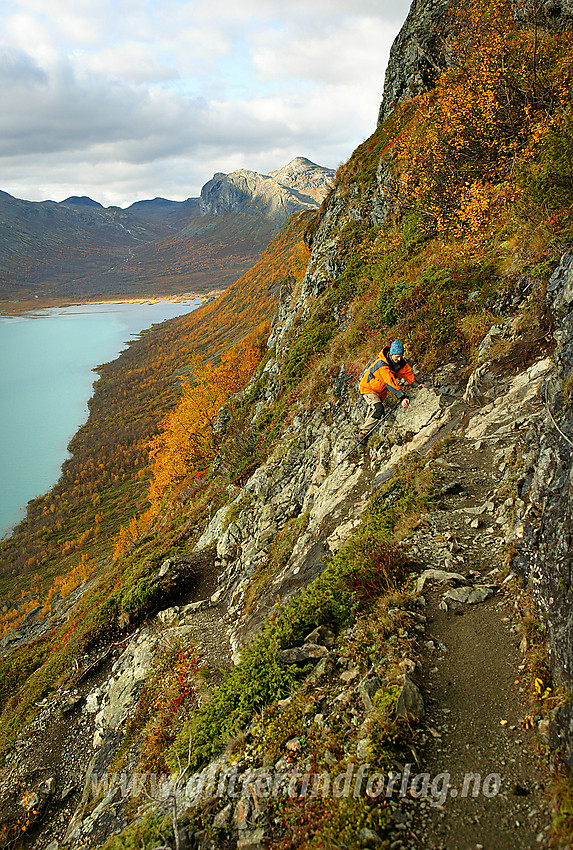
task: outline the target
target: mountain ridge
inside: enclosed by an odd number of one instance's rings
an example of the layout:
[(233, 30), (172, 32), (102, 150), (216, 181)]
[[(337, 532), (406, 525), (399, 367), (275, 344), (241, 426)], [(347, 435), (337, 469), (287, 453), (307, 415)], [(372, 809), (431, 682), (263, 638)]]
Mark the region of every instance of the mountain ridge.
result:
[[(87, 300), (113, 296), (141, 297), (209, 291), (214, 287), (223, 288), (236, 279), (252, 265), (279, 229), (294, 212), (319, 207), (334, 171), (316, 165), (303, 157), (299, 157), (275, 173), (288, 176), (284, 185), (271, 176), (243, 170), (227, 175), (218, 174), (202, 188), (202, 196), (179, 202), (161, 198), (138, 201), (125, 208), (104, 207), (92, 198), (73, 196), (63, 201), (28, 202), (0, 192), (0, 301), (51, 298)], [(309, 194), (303, 194), (295, 186), (309, 186)]]
[(262, 206), (277, 221), (284, 220), (298, 210), (316, 207), (324, 199), (334, 175), (334, 170), (321, 167), (303, 157), (297, 157), (281, 169), (264, 174), (260, 174), (247, 169), (239, 169), (228, 174), (218, 173), (201, 189), (201, 211), (217, 216), (229, 211), (251, 213)]

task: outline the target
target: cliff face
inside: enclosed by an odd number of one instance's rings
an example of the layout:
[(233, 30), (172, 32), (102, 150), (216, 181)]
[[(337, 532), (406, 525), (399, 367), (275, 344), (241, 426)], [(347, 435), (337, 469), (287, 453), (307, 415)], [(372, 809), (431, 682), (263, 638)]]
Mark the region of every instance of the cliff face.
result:
[[(456, 5), (444, 0), (413, 0), (409, 13), (392, 46), (385, 76), (383, 96), (378, 117), (379, 125), (389, 116), (396, 105), (432, 88), (439, 74), (450, 66), (450, 55), (448, 43), (451, 33), (448, 21), (448, 9)], [(536, 13), (540, 22), (555, 28), (560, 28), (569, 23), (573, 17), (573, 3), (569, 0), (547, 0), (538, 5)], [(528, 14), (531, 10), (524, 7), (515, 11), (518, 16)]]
[(383, 97), (378, 116), (378, 123), (381, 124), (391, 113), (397, 104), (431, 88), (440, 72), (444, 70), (448, 64), (445, 36), (445, 23), (447, 0), (413, 0), (409, 13), (404, 24), (392, 46), (385, 76)]

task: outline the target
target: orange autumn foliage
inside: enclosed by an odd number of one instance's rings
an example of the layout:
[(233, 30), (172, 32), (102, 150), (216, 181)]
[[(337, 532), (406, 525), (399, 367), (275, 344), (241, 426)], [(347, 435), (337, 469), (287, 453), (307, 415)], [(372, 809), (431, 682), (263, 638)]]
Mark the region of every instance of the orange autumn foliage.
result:
[(127, 525), (122, 525), (114, 541), (114, 546), (112, 556), (114, 561), (118, 559), (123, 552), (127, 551), (147, 530), (158, 512), (152, 507), (140, 515), (133, 516)]
[(217, 450), (217, 442), (214, 427), (219, 412), (225, 401), (245, 387), (253, 375), (261, 359), (270, 330), (269, 322), (262, 322), (256, 331), (249, 335), (222, 355), (220, 365), (216, 366), (195, 356), (191, 365), (192, 379), (183, 379), (182, 395), (176, 407), (166, 415), (160, 424), (161, 430), (150, 442), (151, 480), (148, 493), (149, 508), (139, 516), (134, 516), (127, 525), (122, 525), (114, 543), (113, 560), (117, 559), (148, 530), (160, 511), (165, 497), (188, 480), (204, 473), (214, 458)]
[(167, 414), (162, 423), (162, 432), (151, 441), (152, 478), (148, 498), (153, 508), (158, 509), (165, 493), (195, 473), (205, 470), (214, 458), (217, 446), (214, 427), (217, 416), (224, 402), (232, 395), (243, 389), (251, 378), (261, 358), (270, 328), (267, 322), (263, 322), (257, 330), (222, 355), (222, 361), (218, 367), (209, 362), (200, 362), (197, 357), (191, 368), (193, 380), (184, 380), (182, 397), (174, 410)]
[(541, 4), (516, 0), (470, 0), (453, 3), (450, 12), (450, 29), (454, 34), (449, 46), (452, 67), (440, 76), (434, 89), (418, 97), (412, 120), (403, 129), (393, 145), (393, 157), (399, 173), (401, 191), (406, 204), (416, 208), (441, 227), (476, 231), (486, 224), (493, 213), (502, 211), (517, 199), (520, 190), (512, 179), (519, 161), (527, 158), (532, 139), (539, 139), (551, 129), (553, 116), (570, 103), (573, 84), (573, 34), (570, 29), (557, 30), (543, 16)]

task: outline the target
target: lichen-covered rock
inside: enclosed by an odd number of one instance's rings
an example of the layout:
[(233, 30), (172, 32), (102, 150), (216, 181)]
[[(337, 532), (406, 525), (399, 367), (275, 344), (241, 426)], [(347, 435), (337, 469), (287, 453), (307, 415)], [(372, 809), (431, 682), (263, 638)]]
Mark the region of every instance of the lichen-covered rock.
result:
[(418, 722), (424, 717), (425, 709), (423, 697), (417, 685), (408, 677), (404, 675), (401, 689), (397, 700), (395, 712), (397, 717), (404, 717), (411, 721)]
[(308, 663), (314, 663), (329, 655), (328, 649), (324, 646), (316, 644), (305, 643), (303, 646), (284, 649), (279, 652), (279, 658), (286, 664), (304, 665)]
[(427, 582), (436, 582), (440, 584), (452, 584), (457, 585), (466, 583), (466, 577), (460, 574), (437, 569), (427, 569), (422, 572), (417, 581), (416, 588), (416, 592), (421, 592)]
[(150, 629), (144, 629), (127, 647), (112, 667), (112, 674), (103, 689), (97, 689), (100, 708), (95, 718), (94, 748), (100, 747), (107, 736), (116, 732), (125, 722), (138, 697), (153, 662), (155, 637)]

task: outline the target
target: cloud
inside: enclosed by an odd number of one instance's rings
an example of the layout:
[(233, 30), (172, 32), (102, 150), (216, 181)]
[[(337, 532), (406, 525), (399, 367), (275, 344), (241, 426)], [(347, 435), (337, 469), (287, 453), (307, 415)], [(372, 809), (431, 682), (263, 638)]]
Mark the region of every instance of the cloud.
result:
[(124, 204), (158, 195), (180, 199), (197, 194), (213, 172), (245, 167), (268, 172), (300, 154), (335, 168), (374, 129), (389, 47), (407, 12), (406, 4), (380, 0), (355, 0), (350, 11), (347, 0), (233, 0), (213, 0), (207, 5), (184, 0), (122, 0), (121, 8), (111, 0), (51, 0), (49, 13), (44, 0), (8, 0), (0, 11), (0, 29), (7, 41), (0, 45), (0, 189), (36, 201), (50, 196), (57, 201), (71, 194), (87, 194), (104, 203)]
[(10, 90), (15, 91), (45, 85), (47, 81), (47, 76), (32, 57), (20, 50), (9, 47), (0, 48), (0, 91), (7, 94)]
[(305, 79), (316, 84), (324, 82), (346, 84), (350, 81), (367, 81), (375, 75), (379, 89), (384, 69), (381, 65), (381, 45), (390, 46), (396, 31), (388, 22), (372, 17), (362, 17), (350, 21), (343, 29), (332, 24), (326, 26), (319, 40), (312, 32), (294, 33), (286, 31), (269, 31), (258, 33), (253, 53), (254, 65), (261, 76), (268, 79), (287, 78)]
[(102, 76), (117, 77), (128, 83), (155, 83), (179, 79), (179, 73), (176, 67), (157, 59), (152, 46), (148, 44), (135, 42), (128, 42), (123, 44), (106, 47), (94, 53), (77, 56), (77, 65), (82, 68), (84, 72)]

